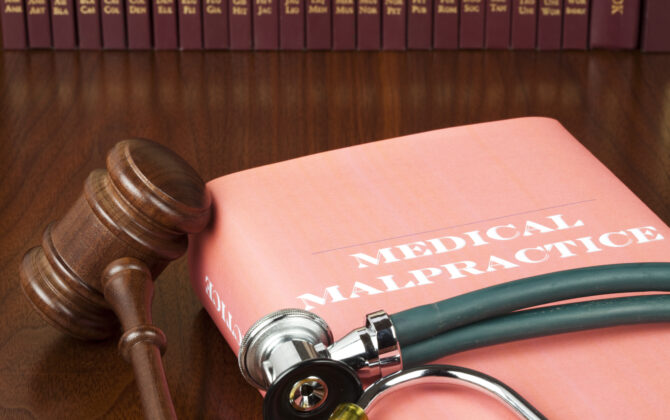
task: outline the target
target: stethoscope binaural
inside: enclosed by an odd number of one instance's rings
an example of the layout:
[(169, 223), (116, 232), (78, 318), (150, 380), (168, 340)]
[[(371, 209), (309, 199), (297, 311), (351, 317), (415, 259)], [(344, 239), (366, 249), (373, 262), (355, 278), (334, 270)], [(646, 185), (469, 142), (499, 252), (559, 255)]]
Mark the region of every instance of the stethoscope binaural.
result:
[[(517, 340), (561, 333), (613, 326), (670, 321), (670, 295), (663, 294), (613, 298), (527, 309), (540, 305), (575, 298), (628, 292), (670, 291), (670, 263), (634, 263), (608, 265), (563, 271), (518, 280), (486, 288), (390, 315), (383, 311), (368, 313), (365, 326), (353, 330), (335, 343), (330, 329), (324, 320), (311, 312), (297, 309), (287, 309), (274, 312), (257, 321), (247, 332), (241, 344), (239, 355), (240, 371), (250, 384), (267, 392), (264, 403), (264, 418), (269, 419), (328, 419), (340, 404), (357, 402), (364, 392), (359, 378), (377, 382), (365, 392), (383, 392), (413, 376), (401, 376), (424, 368), (422, 376), (448, 377), (443, 371), (463, 369), (451, 366), (429, 368), (422, 365), (456, 352)], [(479, 387), (492, 392), (481, 384), (489, 382), (520, 397), (499, 381), (477, 372), (465, 369), (472, 375), (483, 378)], [(521, 406), (541, 418), (540, 413), (521, 398)], [(500, 398), (511, 406), (510, 401)]]

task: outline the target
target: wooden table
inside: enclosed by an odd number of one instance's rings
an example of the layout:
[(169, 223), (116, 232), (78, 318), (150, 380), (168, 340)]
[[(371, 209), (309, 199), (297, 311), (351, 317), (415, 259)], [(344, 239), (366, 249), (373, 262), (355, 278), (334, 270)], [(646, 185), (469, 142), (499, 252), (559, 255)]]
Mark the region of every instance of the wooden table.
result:
[[(550, 53), (520, 52), (292, 53), (61, 52), (0, 53), (0, 418), (90, 419), (95, 418), (140, 418), (139, 396), (129, 367), (117, 354), (115, 340), (90, 343), (68, 338), (44, 323), (21, 294), (17, 269), (24, 251), (38, 243), (46, 223), (61, 216), (81, 191), (83, 181), (91, 169), (103, 166), (105, 153), (119, 139), (140, 136), (166, 143), (193, 164), (206, 179), (260, 165), (345, 146), (443, 127), (530, 115), (542, 115), (557, 118), (668, 224), (670, 220), (670, 55), (644, 55), (636, 52)], [(170, 265), (158, 279), (153, 318), (169, 337), (164, 363), (179, 418), (260, 418), (262, 400), (258, 393), (244, 382), (238, 371), (236, 358), (189, 289), (185, 258)]]

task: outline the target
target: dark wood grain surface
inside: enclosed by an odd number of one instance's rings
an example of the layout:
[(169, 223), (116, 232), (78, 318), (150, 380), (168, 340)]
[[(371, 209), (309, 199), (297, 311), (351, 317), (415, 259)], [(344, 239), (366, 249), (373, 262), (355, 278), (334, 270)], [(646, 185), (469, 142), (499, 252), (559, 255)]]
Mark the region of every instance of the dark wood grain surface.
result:
[[(81, 191), (85, 177), (92, 169), (103, 166), (106, 152), (119, 139), (144, 136), (170, 146), (209, 179), (243, 169), (349, 145), (438, 128), (529, 115), (556, 117), (668, 224), (670, 220), (670, 55), (644, 55), (636, 52), (550, 53), (516, 52), (302, 53), (117, 53), (37, 51), (0, 53), (0, 418), (83, 419), (141, 418), (140, 398), (130, 368), (117, 354), (116, 337), (99, 343), (74, 340), (53, 329), (34, 312), (19, 288), (18, 265), (25, 250), (38, 244), (46, 223), (61, 216)], [(235, 357), (188, 287), (186, 259), (182, 258), (163, 271), (156, 284), (153, 320), (169, 337), (163, 364), (180, 419), (218, 418), (260, 418), (261, 398), (239, 375)]]

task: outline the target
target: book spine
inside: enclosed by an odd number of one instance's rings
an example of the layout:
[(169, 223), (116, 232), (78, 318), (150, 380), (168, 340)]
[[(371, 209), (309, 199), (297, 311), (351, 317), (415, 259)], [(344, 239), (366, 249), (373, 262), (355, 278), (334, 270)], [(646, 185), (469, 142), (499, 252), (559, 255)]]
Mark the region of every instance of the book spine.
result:
[(488, 0), (486, 14), (485, 47), (489, 49), (505, 49), (509, 48), (511, 17), (511, 0)]
[(640, 8), (640, 0), (592, 0), (590, 39), (590, 48), (627, 49), (633, 49), (637, 47), (638, 39)]
[(1, 18), (3, 46), (6, 49), (25, 49), (27, 46), (27, 34), (25, 20), (25, 8), (22, 0), (0, 0), (0, 4), (2, 8), (0, 16)]
[(407, 37), (407, 49), (430, 49), (432, 46), (432, 27), (433, 13), (431, 0), (408, 0)]
[(201, 4), (200, 0), (178, 0), (179, 12), (179, 44), (180, 48), (185, 50), (202, 49), (202, 25)]
[(643, 21), (642, 40), (641, 44), (643, 50), (649, 52), (670, 52), (670, 1), (666, 0), (647, 0)]
[(563, 28), (562, 45), (563, 49), (583, 50), (587, 49), (588, 44), (589, 6), (590, 0), (564, 0)]
[(203, 0), (203, 45), (205, 49), (225, 49), (229, 48), (228, 8), (228, 4), (227, 0)]
[(75, 26), (74, 9), (73, 0), (53, 0), (51, 6), (51, 13), (52, 33), (53, 45), (54, 49), (75, 49), (77, 45)]
[(229, 0), (229, 8), (230, 48), (233, 50), (248, 50), (252, 49), (252, 29), (250, 0)]
[(154, 48), (159, 50), (174, 49), (178, 48), (177, 10), (175, 0), (154, 0), (152, 4), (153, 32)]
[(352, 50), (356, 49), (356, 17), (355, 12), (357, 3), (353, 0), (333, 0), (333, 50)]
[(79, 37), (79, 49), (100, 49), (102, 46), (99, 6), (97, 0), (77, 0), (77, 26)]
[(125, 14), (123, 8), (123, 4), (122, 0), (102, 0), (101, 20), (102, 30), (102, 38), (103, 48), (108, 49), (126, 49), (126, 35)]
[(254, 15), (253, 19), (254, 41), (254, 48), (257, 50), (275, 50), (279, 48), (279, 25), (277, 5), (277, 0), (254, 0)]
[(279, 14), (280, 22), (279, 24), (280, 32), (279, 38), (280, 42), (280, 49), (285, 50), (303, 50), (305, 46), (305, 0), (278, 0), (281, 1)]
[(47, 0), (27, 0), (27, 19), (28, 39), (30, 48), (49, 48), (52, 46), (51, 33), (51, 28), (49, 8)]
[(379, 50), (381, 47), (381, 27), (380, 0), (358, 0), (357, 29), (357, 48), (360, 50)]
[(327, 50), (331, 49), (331, 0), (307, 0), (306, 9), (306, 43), (307, 49), (314, 50)]
[(151, 49), (152, 45), (151, 26), (149, 9), (148, 4), (148, 0), (126, 0), (126, 11), (127, 33), (128, 49)]
[(537, 48), (541, 50), (557, 50), (561, 48), (562, 24), (562, 11), (563, 9), (562, 0), (540, 0), (538, 13), (537, 42)]
[(484, 47), (484, 0), (461, 0), (461, 7), (459, 44), (460, 48), (469, 49), (479, 49)]
[(382, 48), (385, 50), (402, 50), (406, 49), (407, 38), (406, 19), (406, 11), (405, 0), (385, 0), (383, 5), (382, 40)]
[(534, 49), (536, 46), (537, 4), (536, 0), (513, 0), (511, 34), (510, 47), (513, 49)]
[(435, 0), (434, 20), (433, 31), (433, 47), (437, 49), (454, 49), (458, 48), (459, 16), (459, 5), (457, 0)]

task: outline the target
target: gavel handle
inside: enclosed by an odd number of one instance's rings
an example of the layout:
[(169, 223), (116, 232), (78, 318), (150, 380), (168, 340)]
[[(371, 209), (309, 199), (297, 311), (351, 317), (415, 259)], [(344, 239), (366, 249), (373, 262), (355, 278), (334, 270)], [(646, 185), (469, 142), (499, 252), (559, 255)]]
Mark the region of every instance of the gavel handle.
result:
[(136, 380), (140, 393), (145, 419), (176, 420), (176, 415), (165, 376), (161, 356), (166, 347), (166, 339), (164, 333), (152, 324), (151, 309), (153, 294), (153, 282), (148, 267), (139, 260), (131, 258), (122, 258), (112, 262), (104, 271), (102, 279), (103, 291), (106, 300), (121, 321), (124, 332), (118, 343), (119, 350), (124, 359), (133, 365)]

